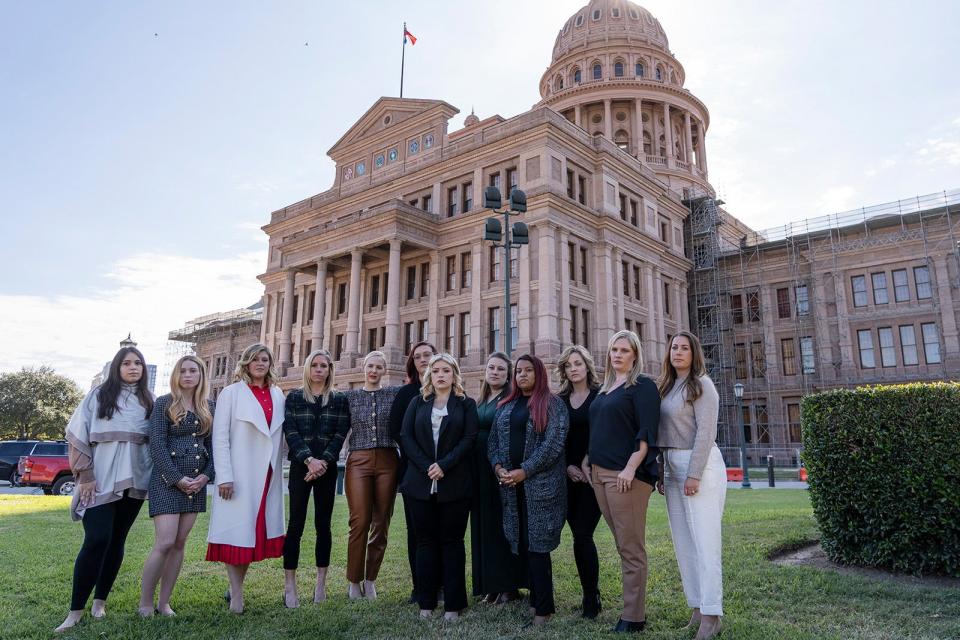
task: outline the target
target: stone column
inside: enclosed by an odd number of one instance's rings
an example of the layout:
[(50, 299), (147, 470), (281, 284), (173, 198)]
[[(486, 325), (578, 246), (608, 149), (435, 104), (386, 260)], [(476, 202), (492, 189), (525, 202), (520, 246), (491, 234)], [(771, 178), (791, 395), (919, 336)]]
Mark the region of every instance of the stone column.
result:
[(645, 160), (645, 157), (643, 149), (643, 132), (642, 109), (642, 99), (636, 97), (635, 102), (635, 114), (634, 137), (634, 155), (638, 158)]
[(686, 157), (685, 159), (692, 171), (693, 168), (693, 140), (692, 135), (691, 120), (689, 111), (684, 111), (683, 115), (684, 117), (684, 124)]
[(628, 275), (624, 272), (623, 265), (623, 253), (621, 249), (617, 248), (613, 248), (613, 253), (612, 257), (615, 275), (613, 286), (616, 302), (616, 307), (615, 324), (613, 328), (615, 332), (625, 328), (625, 297), (623, 291), (623, 284), (625, 279), (628, 279)]
[[(532, 353), (533, 343), (531, 333), (530, 277), (531, 277), (529, 246), (518, 248), (519, 260), (519, 284), (511, 283), (511, 296), (514, 290), (518, 291), (517, 300), (517, 313), (518, 335), (516, 354)], [(508, 260), (506, 273), (509, 274), (509, 258)], [(525, 249), (528, 253), (525, 257), (521, 254)], [(511, 330), (507, 325), (507, 331)]]
[(697, 157), (700, 169), (705, 178), (708, 172), (705, 139), (706, 128), (704, 122), (698, 119), (699, 144), (697, 153)]
[(656, 361), (658, 353), (657, 347), (658, 333), (658, 328), (657, 328), (659, 315), (657, 310), (653, 268), (651, 264), (645, 262), (642, 267), (646, 286), (647, 299), (646, 303), (647, 311), (646, 361), (649, 369), (649, 363)]
[(575, 124), (580, 127), (582, 127), (582, 112), (581, 105), (577, 104), (574, 108), (575, 118)]
[(611, 99), (608, 98), (603, 100), (604, 108), (604, 134), (607, 139), (611, 141), (613, 140), (612, 124), (612, 104)]
[(294, 290), (296, 271), (293, 269), (288, 269), (286, 273), (283, 298), (283, 304), (281, 320), (281, 334), (279, 344), (280, 347), (278, 357), (281, 367), (288, 367), (292, 365), (292, 331), (293, 307)]
[[(656, 319), (657, 353), (657, 357), (654, 364), (659, 363), (662, 356), (665, 352), (666, 331), (665, 330), (665, 302), (663, 294), (663, 281), (662, 274), (659, 268), (653, 266), (654, 293), (656, 301), (657, 313)], [(659, 372), (659, 367), (655, 367), (656, 371)]]
[(437, 346), (442, 349), (439, 339), (440, 335), (440, 326), (439, 305), (441, 281), (445, 279), (445, 273), (441, 273), (441, 260), (439, 251), (432, 251), (430, 261), (430, 271), (431, 277), (428, 307), (428, 327), (427, 340), (432, 344)]
[(595, 346), (597, 352), (603, 353), (610, 338), (614, 332), (614, 300), (613, 283), (614, 275), (611, 260), (611, 246), (604, 241), (598, 240), (594, 245), (595, 266), (594, 270), (595, 292), (594, 290), (595, 308), (593, 315), (597, 316), (595, 323), (596, 330), (595, 334), (597, 342)]
[[(960, 350), (960, 340), (958, 340), (958, 326), (953, 298), (951, 290), (949, 270), (945, 255), (941, 254), (933, 258), (934, 274), (936, 286), (936, 293), (940, 309), (940, 317), (938, 322), (943, 338), (943, 343), (941, 353), (941, 362), (945, 364), (954, 359)], [(917, 342), (922, 344), (922, 334)]]
[[(833, 277), (829, 274), (824, 274), (820, 279), (812, 277), (809, 284), (808, 296), (810, 311), (815, 323), (815, 348), (817, 372), (820, 380), (832, 380), (836, 378), (836, 371), (831, 365), (834, 359), (832, 351), (833, 347), (826, 301), (827, 295), (826, 283)], [(817, 273), (816, 262), (812, 266), (812, 272)]]
[(560, 341), (561, 347), (569, 342), (576, 343), (576, 339), (571, 340), (570, 293), (569, 262), (575, 256), (570, 256), (569, 245), (569, 234), (565, 229), (560, 228), (559, 237), (561, 261), (560, 268), (560, 307), (559, 313), (560, 321)]
[(401, 270), (401, 253), (402, 243), (399, 238), (393, 238), (390, 242), (389, 260), (388, 264), (387, 303), (385, 317), (385, 351), (388, 363), (399, 363), (404, 355), (401, 343), (400, 328), (400, 286), (402, 277)]
[(351, 270), (349, 286), (349, 300), (345, 347), (343, 355), (347, 358), (359, 355), (359, 339), (361, 308), (360, 292), (361, 288), (361, 271), (364, 252), (359, 248), (351, 251)]
[(859, 371), (859, 362), (854, 357), (853, 340), (849, 320), (849, 306), (846, 293), (846, 277), (842, 272), (832, 274), (836, 301), (838, 337), (841, 359), (841, 374), (852, 373)]
[(557, 335), (558, 322), (556, 284), (557, 278), (556, 253), (556, 229), (549, 225), (538, 226), (538, 284), (537, 307), (537, 336), (535, 347), (537, 355), (542, 358), (553, 359), (559, 356), (562, 342)]
[(675, 153), (673, 139), (673, 134), (670, 116), (670, 105), (665, 102), (663, 106), (664, 116), (665, 137), (667, 164), (669, 168), (675, 168)]
[(326, 259), (322, 258), (317, 261), (317, 269), (315, 293), (313, 319), (311, 340), (313, 349), (320, 349), (324, 339), (325, 325), (326, 290), (327, 264)]
[(479, 366), (483, 364), (483, 358), (486, 352), (482, 333), (483, 319), (482, 293), (484, 281), (482, 273), (482, 263), (484, 246), (481, 241), (475, 240), (472, 246), (472, 275), (473, 281), (471, 291), (471, 318), (470, 323), (471, 345), (467, 355), (469, 364)]
[(689, 330), (691, 329), (689, 311), (688, 287), (685, 283), (681, 282), (680, 288), (681, 294), (680, 293), (681, 311), (681, 318), (682, 328)]
[(651, 127), (652, 131), (651, 132), (653, 138), (652, 149), (652, 155), (656, 156), (660, 156), (660, 126), (655, 107), (651, 106), (651, 121), (652, 119)]
[[(333, 339), (332, 334), (333, 334), (332, 327), (335, 299), (334, 301), (335, 291), (335, 287), (330, 287), (325, 289), (325, 307), (322, 321), (323, 331), (323, 348), (332, 353), (333, 347), (332, 343)], [(329, 266), (327, 271), (330, 272)]]

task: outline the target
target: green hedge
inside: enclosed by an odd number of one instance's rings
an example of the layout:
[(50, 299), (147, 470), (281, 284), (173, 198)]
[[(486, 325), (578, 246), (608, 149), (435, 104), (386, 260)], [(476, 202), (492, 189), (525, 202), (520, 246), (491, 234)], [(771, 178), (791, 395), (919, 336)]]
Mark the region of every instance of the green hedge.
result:
[(810, 496), (822, 536), (821, 544), (830, 560), (844, 564), (879, 567), (912, 574), (935, 573), (960, 576), (960, 383), (937, 383), (869, 387), (825, 392), (805, 397), (802, 402), (803, 460), (808, 471)]

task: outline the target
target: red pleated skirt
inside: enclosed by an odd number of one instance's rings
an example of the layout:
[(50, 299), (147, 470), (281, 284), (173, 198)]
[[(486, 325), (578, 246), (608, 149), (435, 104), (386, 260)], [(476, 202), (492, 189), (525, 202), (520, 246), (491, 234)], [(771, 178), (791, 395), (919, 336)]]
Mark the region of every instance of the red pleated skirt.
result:
[(272, 465), (268, 471), (255, 525), (255, 547), (240, 547), (227, 544), (209, 543), (205, 559), (208, 561), (221, 562), (232, 565), (243, 565), (271, 558), (282, 557), (285, 535), (267, 539), (266, 517), (265, 510), (268, 490), (272, 476)]

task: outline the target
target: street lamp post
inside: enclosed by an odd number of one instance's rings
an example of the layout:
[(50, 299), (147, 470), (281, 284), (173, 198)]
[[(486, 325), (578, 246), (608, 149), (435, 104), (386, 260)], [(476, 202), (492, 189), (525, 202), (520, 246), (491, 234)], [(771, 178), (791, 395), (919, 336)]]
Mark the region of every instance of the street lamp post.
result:
[(734, 384), (734, 393), (737, 400), (737, 409), (739, 428), (739, 435), (742, 476), (742, 488), (751, 488), (749, 477), (748, 463), (746, 451), (746, 442), (745, 438), (742, 406), (742, 399), (744, 391), (744, 386), (741, 382)]
[(510, 255), (510, 248), (529, 244), (529, 233), (526, 224), (522, 222), (514, 223), (512, 229), (510, 223), (510, 213), (524, 213), (527, 209), (525, 192), (513, 188), (510, 193), (509, 206), (501, 208), (502, 200), (498, 187), (490, 186), (484, 190), (484, 207), (503, 215), (503, 226), (495, 217), (487, 218), (485, 224), (484, 240), (492, 240), (495, 247), (502, 247), (504, 251), (504, 311), (502, 349), (504, 353), (509, 355), (512, 351), (511, 346), (512, 326), (511, 328)]

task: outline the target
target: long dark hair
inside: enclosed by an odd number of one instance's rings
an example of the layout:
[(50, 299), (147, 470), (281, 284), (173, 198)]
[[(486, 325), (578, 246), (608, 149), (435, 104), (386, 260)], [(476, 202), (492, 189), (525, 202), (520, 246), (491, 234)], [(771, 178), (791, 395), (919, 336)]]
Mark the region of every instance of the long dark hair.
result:
[(143, 371), (141, 376), (136, 385), (136, 394), (141, 405), (145, 410), (145, 418), (149, 418), (154, 404), (154, 398), (148, 386), (147, 364), (141, 352), (133, 346), (127, 346), (120, 349), (110, 363), (107, 378), (99, 388), (97, 397), (98, 403), (98, 419), (111, 420), (118, 408), (118, 400), (123, 383), (120, 373), (121, 363), (128, 354), (133, 353), (140, 359)]
[(415, 382), (422, 383), (421, 377), (416, 367), (414, 360), (414, 355), (417, 349), (423, 346), (427, 346), (431, 348), (433, 356), (438, 353), (436, 347), (432, 344), (426, 341), (420, 341), (413, 345), (409, 352), (406, 362), (405, 370), (406, 369), (407, 382)]
[(702, 386), (699, 378), (707, 374), (703, 350), (699, 340), (694, 334), (688, 331), (682, 330), (673, 336), (665, 354), (661, 369), (661, 373), (657, 383), (661, 398), (670, 393), (677, 381), (677, 373), (671, 361), (671, 349), (675, 341), (679, 338), (686, 338), (689, 342), (692, 356), (691, 369), (684, 384), (686, 388), (686, 396), (685, 400), (692, 403), (702, 395)]
[[(524, 354), (519, 357), (514, 367), (514, 382), (516, 378), (516, 368), (522, 360), (531, 363), (534, 369), (535, 379), (535, 384), (528, 403), (529, 412), (534, 424), (535, 432), (542, 433), (546, 430), (548, 418), (548, 406), (552, 396), (549, 387), (548, 375), (544, 364), (538, 357), (528, 354)], [(509, 395), (499, 402), (498, 408), (517, 399), (523, 393), (515, 382)]]
[[(488, 356), (486, 363), (488, 365), (491, 360), (495, 358), (504, 361), (507, 365), (507, 379), (504, 386), (501, 390), (501, 393), (510, 394), (512, 386), (512, 372), (513, 364), (509, 356), (502, 352), (496, 351)], [(484, 403), (488, 401), (492, 394), (492, 390), (486, 381), (485, 372), (481, 383), (479, 403)]]

